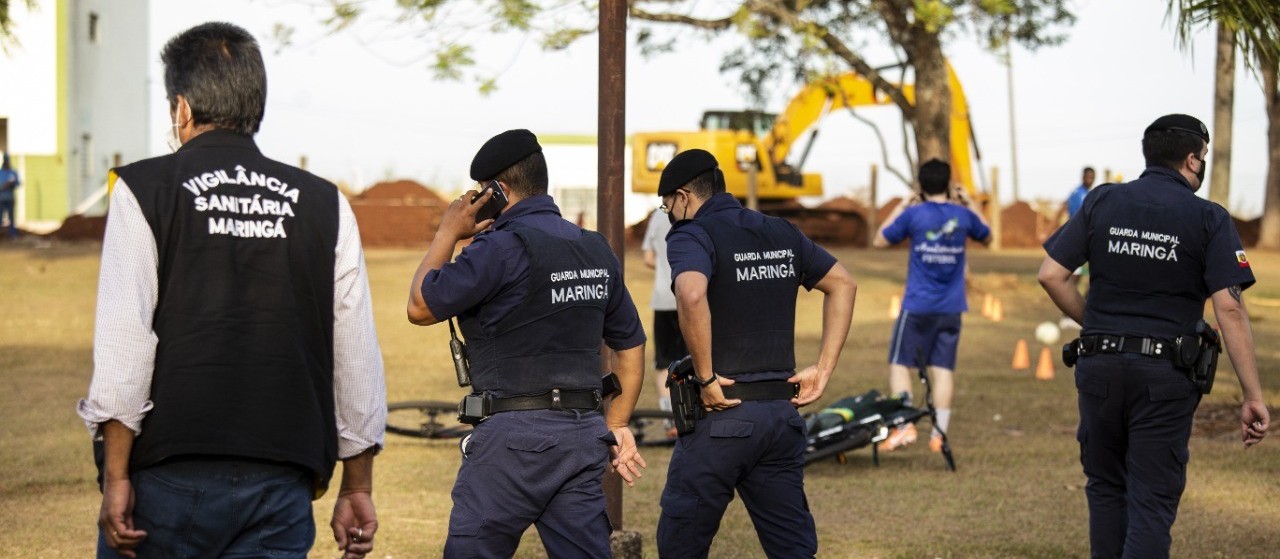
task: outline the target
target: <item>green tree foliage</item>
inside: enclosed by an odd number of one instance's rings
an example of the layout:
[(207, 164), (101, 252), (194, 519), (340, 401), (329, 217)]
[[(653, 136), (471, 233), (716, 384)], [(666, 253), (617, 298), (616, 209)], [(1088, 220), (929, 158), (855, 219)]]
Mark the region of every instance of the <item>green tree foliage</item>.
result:
[(1189, 45), (1190, 38), (1198, 30), (1213, 24), (1221, 24), (1234, 38), (1237, 47), (1242, 53), (1247, 64), (1252, 67), (1264, 60), (1280, 60), (1280, 3), (1275, 0), (1169, 0), (1169, 16), (1175, 18), (1175, 30), (1179, 41), (1184, 47)]
[[(1263, 90), (1268, 119), (1268, 171), (1264, 186), (1263, 215), (1259, 233), (1259, 246), (1280, 250), (1280, 86), (1275, 78), (1280, 68), (1280, 3), (1275, 0), (1169, 0), (1169, 14), (1176, 17), (1175, 29), (1180, 43), (1186, 47), (1192, 34), (1204, 26), (1217, 25), (1221, 40), (1234, 43), (1234, 47), (1242, 52), (1246, 65), (1257, 73)], [(1229, 170), (1230, 146), (1231, 95), (1221, 90), (1215, 98), (1215, 133), (1220, 145), (1214, 146), (1214, 159), (1223, 161)], [(1216, 167), (1210, 193), (1211, 199), (1225, 204), (1229, 197), (1229, 182), (1225, 172), (1221, 177)], [(1228, 61), (1219, 56), (1217, 71), (1219, 81), (1233, 74), (1233, 60)], [(1225, 120), (1224, 126), (1217, 126), (1220, 119)]]
[(12, 9), (20, 5), (24, 5), (30, 10), (36, 9), (36, 0), (0, 0), (0, 52), (8, 54), (12, 48), (20, 47), (20, 43), (16, 37), (15, 23), (12, 19)]

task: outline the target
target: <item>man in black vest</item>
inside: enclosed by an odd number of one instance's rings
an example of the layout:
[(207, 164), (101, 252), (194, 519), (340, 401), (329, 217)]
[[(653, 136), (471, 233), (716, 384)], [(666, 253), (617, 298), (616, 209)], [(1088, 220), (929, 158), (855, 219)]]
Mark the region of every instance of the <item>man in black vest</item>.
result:
[[(407, 311), (411, 323), (425, 326), (457, 317), (466, 339), (472, 390), (468, 412), (477, 427), (462, 443), (463, 460), (452, 492), (453, 504), (444, 556), (461, 558), (513, 556), (524, 531), (534, 523), (550, 557), (609, 557), (610, 531), (601, 482), (606, 466), (612, 466), (630, 486), (644, 466), (627, 425), (643, 382), (644, 334), (635, 306), (623, 282), (620, 264), (602, 236), (565, 221), (548, 193), (547, 165), (536, 137), (527, 130), (509, 130), (488, 140), (474, 157), (469, 174), (485, 189), (478, 199), (472, 190), (451, 203), (412, 282)], [(615, 369), (623, 390), (609, 406), (607, 418), (601, 415), (601, 340), (616, 352)], [(497, 190), (508, 199), (495, 218), (476, 218)], [(450, 263), (458, 241), (475, 236), (471, 243)]]
[(373, 457), (381, 446), (385, 423), (385, 384), (358, 232), (350, 205), (332, 183), (261, 155), (253, 139), (265, 110), (266, 76), (257, 42), (245, 30), (226, 23), (207, 23), (180, 33), (161, 52), (176, 152), (112, 170), (110, 215), (104, 239), (95, 333), (95, 371), (88, 395), (77, 408), (104, 450), (98, 557), (306, 557), (316, 537), (311, 501), (326, 491), (337, 459), (344, 460), (342, 480), (331, 523), (335, 539), (349, 559), (370, 553), (377, 522), (371, 495)]
[[(816, 528), (803, 490), (803, 454), (806, 443), (805, 422), (796, 409), (819, 399), (836, 366), (849, 330), (857, 285), (844, 267), (787, 221), (743, 208), (725, 189), (722, 172), (712, 154), (696, 148), (677, 155), (662, 172), (658, 192), (674, 226), (667, 238), (681, 331), (689, 347), (704, 406), (710, 413), (680, 440), (671, 459), (657, 533), (659, 555), (664, 558), (705, 557), (726, 507), (737, 489), (753, 521), (765, 554), (772, 558), (814, 557), (817, 552)], [(794, 353), (795, 304), (799, 287), (824, 293), (823, 329), (818, 363), (796, 373)]]
[[(1082, 325), (1081, 337), (1069, 345), (1068, 355), (1077, 359), (1075, 377), (1080, 418), (1077, 435), (1086, 482), (1092, 558), (1169, 557), (1172, 528), (1185, 483), (1193, 416), (1206, 386), (1197, 385), (1191, 362), (1203, 351), (1197, 332), (1203, 329), (1204, 302), (1210, 299), (1242, 392), (1240, 430), (1245, 448), (1262, 441), (1269, 426), (1269, 414), (1263, 398), (1243, 291), (1256, 282), (1230, 215), (1223, 207), (1195, 196), (1205, 176), (1209, 137), (1206, 125), (1189, 115), (1175, 114), (1159, 117), (1143, 132), (1142, 149), (1148, 166), (1139, 179), (1127, 184), (1105, 184), (1092, 190), (1069, 221), (1044, 244), (1047, 254), (1038, 273), (1039, 282), (1062, 312)], [(1091, 276), (1087, 299), (1078, 292), (1071, 278), (1073, 270), (1088, 262)]]

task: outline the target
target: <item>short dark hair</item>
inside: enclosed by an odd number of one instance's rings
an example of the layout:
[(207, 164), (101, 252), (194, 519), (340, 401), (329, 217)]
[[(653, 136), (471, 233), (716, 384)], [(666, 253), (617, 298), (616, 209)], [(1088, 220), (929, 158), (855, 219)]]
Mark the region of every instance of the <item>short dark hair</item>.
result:
[(922, 191), (927, 194), (934, 195), (946, 192), (950, 184), (951, 174), (951, 169), (948, 163), (935, 158), (928, 161), (922, 164), (919, 169), (918, 178)]
[(498, 174), (493, 178), (503, 183), (518, 196), (525, 198), (548, 192), (548, 173), (546, 161), (542, 152), (535, 152), (512, 165)]
[(264, 114), (267, 90), (265, 69), (258, 44), (252, 35), (239, 26), (222, 22), (209, 22), (184, 31), (170, 40), (161, 52), (166, 92), (171, 110), (176, 107), (178, 95), (184, 96), (190, 106), (194, 125), (210, 125), (250, 136), (257, 132)]
[(723, 173), (719, 168), (712, 168), (696, 176), (688, 183), (682, 187), (702, 200), (708, 199), (715, 194), (725, 192), (726, 188)]
[(1147, 133), (1142, 140), (1142, 150), (1147, 166), (1163, 166), (1175, 169), (1179, 168), (1187, 155), (1194, 153), (1199, 158), (1199, 152), (1206, 144), (1202, 138), (1187, 132), (1171, 129), (1165, 130), (1154, 130)]
[(1090, 166), (1085, 166), (1082, 172), (1082, 176), (1085, 174), (1093, 173), (1096, 175), (1095, 169)]

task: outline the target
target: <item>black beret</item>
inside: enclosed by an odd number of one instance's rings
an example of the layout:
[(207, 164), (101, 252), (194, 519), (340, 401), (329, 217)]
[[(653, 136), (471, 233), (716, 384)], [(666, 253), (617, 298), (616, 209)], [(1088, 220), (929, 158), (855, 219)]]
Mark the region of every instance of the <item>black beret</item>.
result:
[(531, 155), (543, 151), (536, 137), (531, 131), (524, 129), (516, 129), (503, 132), (491, 138), (483, 144), (474, 157), (470, 167), (470, 177), (477, 182), (489, 180), (518, 162)]
[(698, 176), (707, 171), (718, 168), (718, 163), (713, 155), (703, 149), (692, 149), (677, 154), (662, 171), (657, 192), (659, 196), (665, 196), (684, 186)]
[(1194, 135), (1209, 143), (1210, 137), (1207, 128), (1203, 122), (1191, 116), (1183, 114), (1169, 114), (1156, 119), (1152, 124), (1148, 126), (1144, 132), (1144, 137), (1154, 131), (1178, 131)]

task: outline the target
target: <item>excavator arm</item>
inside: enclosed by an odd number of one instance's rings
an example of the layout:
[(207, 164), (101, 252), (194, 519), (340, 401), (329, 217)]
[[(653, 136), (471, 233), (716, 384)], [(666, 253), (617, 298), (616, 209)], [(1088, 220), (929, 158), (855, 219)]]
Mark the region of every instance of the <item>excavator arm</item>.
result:
[[(777, 117), (771, 130), (761, 138), (762, 148), (774, 168), (782, 167), (792, 148), (804, 133), (833, 111), (851, 107), (885, 105), (892, 104), (892, 100), (885, 94), (876, 90), (871, 82), (859, 74), (852, 72), (817, 80), (808, 84), (791, 99), (785, 111)], [(948, 62), (947, 71), (951, 95), (951, 163), (954, 181), (961, 183), (971, 196), (976, 194), (969, 151), (972, 135), (966, 98), (961, 84)], [(906, 84), (901, 86), (904, 96), (914, 103), (914, 85)]]

